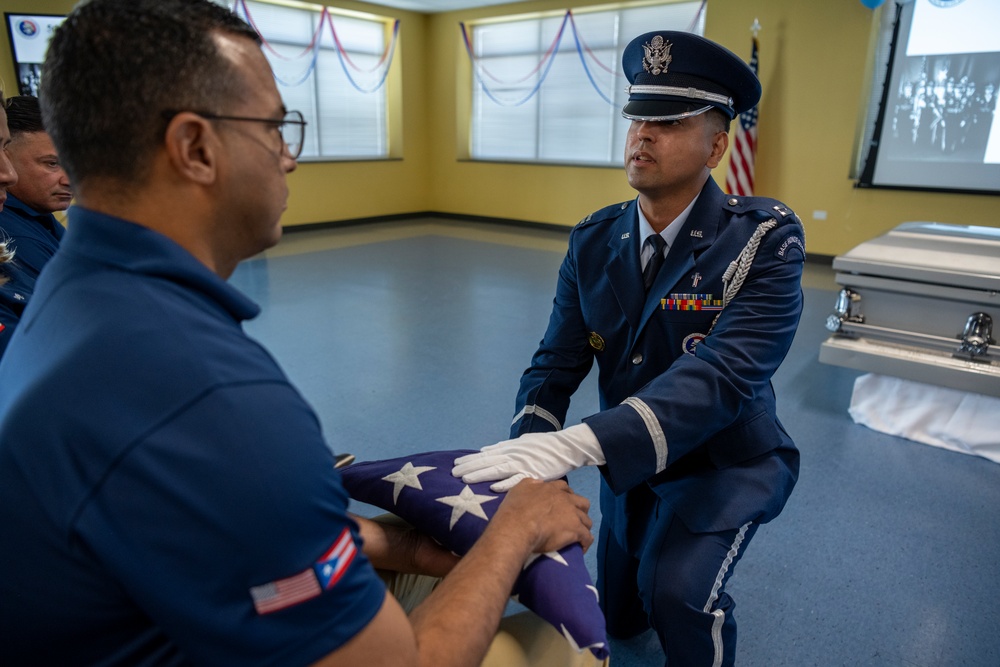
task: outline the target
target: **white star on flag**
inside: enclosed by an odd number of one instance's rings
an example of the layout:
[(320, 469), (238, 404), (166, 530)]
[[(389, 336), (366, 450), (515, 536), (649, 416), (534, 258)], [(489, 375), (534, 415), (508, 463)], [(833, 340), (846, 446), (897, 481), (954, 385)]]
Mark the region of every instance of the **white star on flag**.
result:
[(542, 554), (534, 553), (528, 556), (522, 569), (525, 569), (531, 565), (534, 561), (543, 556), (550, 558), (550, 559), (568, 567), (570, 565), (563, 556), (557, 551), (553, 551)]
[(495, 496), (475, 494), (469, 486), (465, 485), (463, 489), (458, 496), (449, 496), (438, 498), (436, 500), (452, 507), (449, 529), (453, 529), (458, 520), (466, 513), (470, 513), (480, 518), (484, 521), (488, 521), (489, 519), (482, 507), (483, 503), (499, 499)]
[(436, 469), (431, 466), (421, 466), (417, 467), (413, 466), (411, 462), (407, 462), (399, 471), (390, 474), (382, 478), (385, 481), (394, 483), (393, 496), (393, 500), (394, 504), (398, 502), (399, 495), (404, 487), (413, 488), (419, 490), (423, 490), (419, 480), (419, 474)]
[[(477, 450), (447, 450), (412, 454), (381, 461), (357, 462), (340, 471), (344, 486), (354, 500), (371, 504), (396, 515), (456, 554), (466, 554), (487, 528), (506, 494), (490, 491), (490, 482), (466, 484), (451, 474), (455, 459), (473, 453)], [(575, 650), (590, 651), (596, 659), (595, 664), (601, 664), (608, 656), (606, 624), (579, 542), (559, 549), (558, 554), (542, 554), (521, 572), (511, 591), (516, 600), (552, 625), (555, 629), (571, 636)], [(308, 572), (321, 572), (321, 567), (313, 567)]]
[(582, 653), (584, 650), (594, 648), (600, 648), (604, 646), (604, 642), (597, 642), (584, 647), (579, 646), (564, 624), (560, 624), (560, 628), (564, 636), (570, 644), (573, 650), (578, 653)]

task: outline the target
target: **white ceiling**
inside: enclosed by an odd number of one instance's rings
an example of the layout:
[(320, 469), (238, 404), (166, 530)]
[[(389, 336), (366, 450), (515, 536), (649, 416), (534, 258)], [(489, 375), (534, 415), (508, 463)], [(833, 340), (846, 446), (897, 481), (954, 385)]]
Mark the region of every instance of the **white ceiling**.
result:
[(424, 13), (437, 13), (503, 4), (508, 4), (513, 0), (365, 0), (371, 4)]

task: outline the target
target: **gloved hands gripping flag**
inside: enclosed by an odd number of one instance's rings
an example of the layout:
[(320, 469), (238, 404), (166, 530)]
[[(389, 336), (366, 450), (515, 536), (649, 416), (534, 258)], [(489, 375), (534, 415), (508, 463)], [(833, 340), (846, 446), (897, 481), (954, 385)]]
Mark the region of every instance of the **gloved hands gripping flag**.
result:
[[(393, 513), (459, 555), (466, 554), (484, 530), (506, 494), (491, 492), (489, 482), (466, 484), (450, 474), (455, 458), (478, 450), (455, 450), (430, 452), (380, 461), (356, 463), (341, 470), (344, 485), (352, 498), (381, 508)], [(605, 620), (598, 604), (597, 593), (584, 562), (582, 547), (577, 542), (558, 551), (530, 558), (514, 586), (513, 594), (519, 602), (553, 625), (578, 650), (589, 650), (602, 661), (608, 654)]]

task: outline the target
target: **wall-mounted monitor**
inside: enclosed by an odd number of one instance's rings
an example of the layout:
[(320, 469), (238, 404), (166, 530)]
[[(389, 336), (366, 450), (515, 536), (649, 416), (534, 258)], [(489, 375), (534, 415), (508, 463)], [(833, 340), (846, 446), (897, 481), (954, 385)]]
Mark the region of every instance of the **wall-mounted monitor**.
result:
[[(5, 21), (10, 41), (14, 64), (18, 82), (18, 93), (22, 95), (31, 95), (38, 96), (42, 65), (49, 41), (54, 31), (66, 17), (61, 15), (23, 14), (5, 13)], [(7, 95), (13, 94), (8, 90)]]

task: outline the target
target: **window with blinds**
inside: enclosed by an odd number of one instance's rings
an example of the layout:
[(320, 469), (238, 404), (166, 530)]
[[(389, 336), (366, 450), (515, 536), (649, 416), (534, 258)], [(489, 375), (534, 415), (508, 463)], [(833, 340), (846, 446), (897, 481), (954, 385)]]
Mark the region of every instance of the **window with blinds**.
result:
[(621, 70), (621, 54), (628, 42), (637, 35), (657, 29), (684, 30), (704, 35), (704, 10), (702, 0), (650, 5), (623, 5), (591, 11), (584, 9), (551, 15), (484, 22), (470, 26), (467, 45), (473, 69), (470, 156), (476, 160), (621, 166), (628, 121), (619, 114), (626, 101), (626, 80)]
[(228, 5), (255, 28), (264, 42), (263, 51), (273, 69), (280, 93), (287, 108), (301, 111), (307, 123), (304, 147), (300, 161), (385, 158), (389, 156), (386, 75), (392, 54), (386, 52), (393, 34), (392, 19), (364, 18), (340, 13), (330, 8), (318, 10), (246, 0), (238, 0)]

